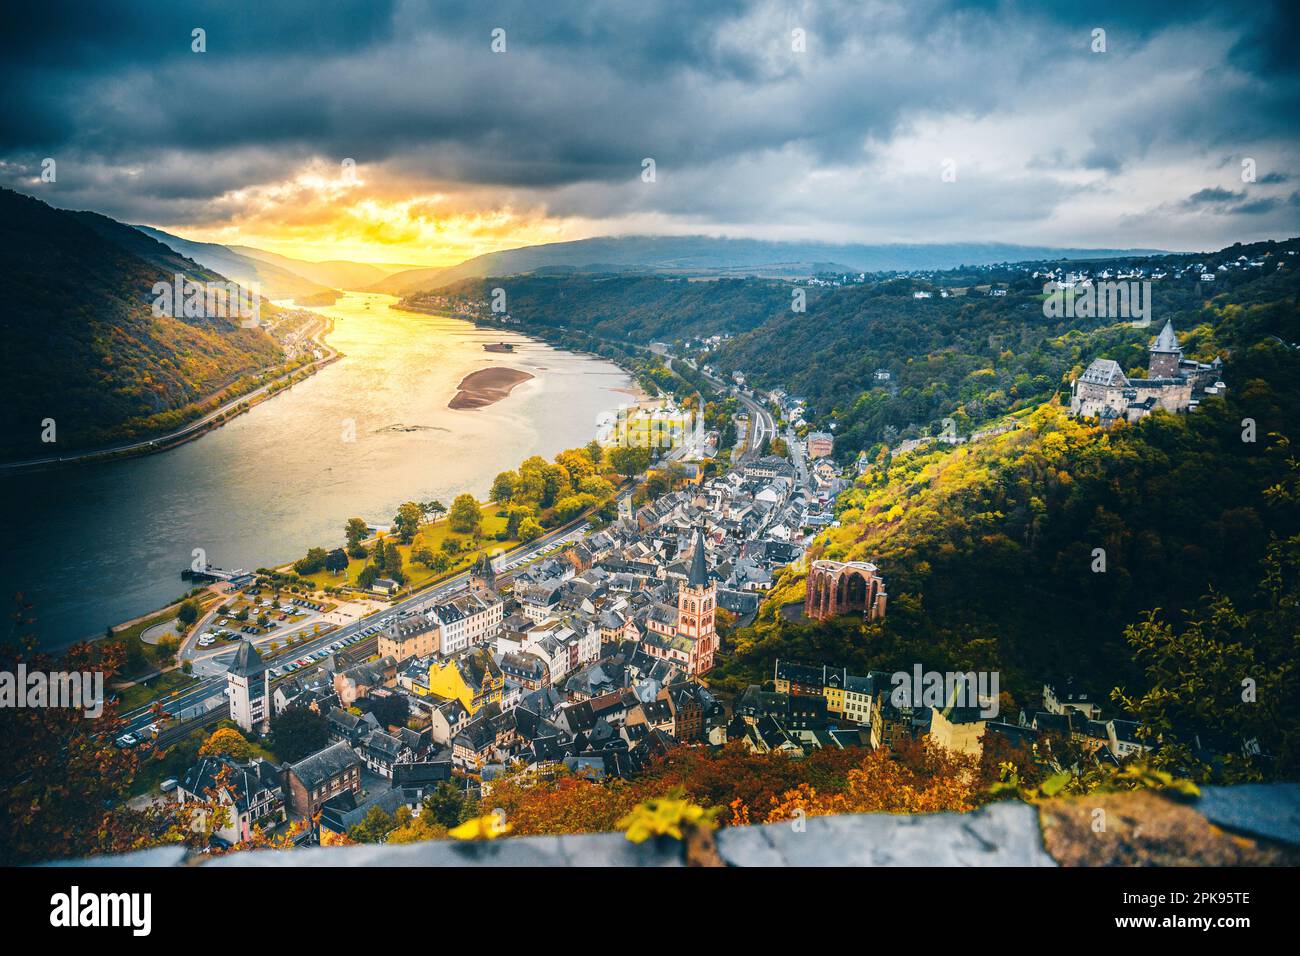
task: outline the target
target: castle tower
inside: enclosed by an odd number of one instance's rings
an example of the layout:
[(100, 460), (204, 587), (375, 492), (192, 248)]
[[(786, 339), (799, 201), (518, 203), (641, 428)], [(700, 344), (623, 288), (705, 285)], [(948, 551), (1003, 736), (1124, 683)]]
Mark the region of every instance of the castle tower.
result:
[(716, 622), (716, 583), (709, 578), (705, 556), (705, 543), (702, 529), (696, 528), (688, 580), (679, 590), (677, 634), (692, 641), (691, 675), (701, 675), (711, 669), (717, 647)]
[(1171, 322), (1167, 321), (1159, 335), (1150, 347), (1148, 379), (1168, 379), (1180, 375), (1180, 365), (1183, 355)]
[(486, 552), (483, 551), (470, 572), (470, 588), (475, 589), (484, 589), (495, 592), (496, 588), (495, 572), (491, 559)]
[(256, 649), (245, 639), (240, 644), (234, 661), (227, 672), (228, 695), (231, 719), (242, 729), (248, 732), (268, 733), (272, 707), (269, 669)]

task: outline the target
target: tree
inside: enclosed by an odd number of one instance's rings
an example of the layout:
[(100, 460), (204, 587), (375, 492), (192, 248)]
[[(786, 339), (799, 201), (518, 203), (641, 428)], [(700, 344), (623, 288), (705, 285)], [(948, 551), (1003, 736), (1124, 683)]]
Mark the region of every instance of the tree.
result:
[[(405, 844), (445, 839), (447, 835), (447, 828), (434, 821), (428, 813), (423, 812), (416, 816), (410, 814), (406, 807), (401, 807), (395, 817), (398, 822), (398, 826), (389, 832), (385, 841), (389, 844)], [(406, 819), (403, 819), (402, 812), (406, 811)]]
[(519, 526), (522, 521), (526, 518), (535, 516), (533, 509), (522, 505), (512, 505), (507, 508), (507, 524), (506, 529), (507, 539), (517, 539)]
[(592, 495), (588, 494), (581, 494), (577, 495), (571, 495), (561, 499), (555, 503), (554, 510), (556, 519), (562, 524), (575, 518), (585, 510), (596, 505), (598, 500)]
[(453, 782), (443, 781), (424, 799), (421, 817), (427, 816), (431, 821), (446, 829), (452, 828), (474, 815), (476, 811), (474, 803)]
[(586, 445), (584, 449), (587, 455), (595, 466), (599, 467), (603, 461), (604, 453), (604, 448), (598, 441), (593, 440)]
[(489, 498), (494, 502), (504, 504), (510, 501), (513, 495), (518, 476), (512, 471), (503, 471), (497, 475), (493, 482)]
[(253, 754), (253, 747), (249, 742), (237, 729), (226, 727), (217, 730), (205, 740), (198, 753), (199, 756), (220, 756), (238, 760), (249, 760)]
[(193, 626), (198, 619), (201, 612), (201, 607), (196, 599), (191, 598), (183, 602), (178, 609), (177, 620), (187, 629)]
[(423, 512), (418, 504), (414, 502), (405, 502), (399, 508), (398, 513), (393, 520), (393, 529), (403, 544), (410, 544), (418, 531)]
[(449, 513), (449, 521), (451, 530), (460, 533), (474, 533), (478, 531), (482, 520), (481, 510), (477, 500), (471, 495), (466, 493), (457, 496), (454, 500)]
[(556, 457), (556, 464), (562, 467), (567, 473), (571, 481), (575, 482), (595, 474), (595, 465), (585, 449), (571, 449), (559, 453)]
[(348, 555), (359, 558), (365, 556), (365, 550), (361, 542), (369, 535), (369, 528), (367, 524), (361, 517), (349, 518), (345, 526), (345, 533)]
[(308, 575), (316, 573), (324, 569), (328, 552), (324, 548), (314, 547), (309, 549), (306, 555), (294, 563), (293, 567), (296, 573), (303, 575)]
[(385, 838), (398, 824), (394, 816), (387, 813), (380, 806), (373, 806), (360, 823), (356, 824), (348, 830), (348, 837), (358, 843), (378, 843), (383, 842)]
[(159, 659), (164, 663), (169, 665), (175, 662), (178, 653), (180, 648), (180, 639), (174, 635), (169, 634), (160, 638), (156, 645), (157, 654)]
[(524, 519), (520, 524), (518, 530), (518, 539), (520, 542), (527, 543), (536, 539), (544, 533), (544, 529), (536, 519), (530, 516)]
[(646, 469), (650, 463), (651, 457), (650, 449), (646, 447), (630, 446), (620, 446), (610, 450), (609, 455), (610, 464), (619, 473), (629, 478), (633, 477)]
[(325, 567), (327, 571), (336, 574), (346, 571), (349, 563), (349, 559), (347, 553), (342, 549), (333, 549), (328, 554), (325, 561)]
[(591, 475), (580, 480), (578, 484), (578, 491), (583, 494), (591, 495), (598, 499), (605, 499), (614, 493), (614, 487), (605, 479), (598, 475)]
[[(89, 719), (81, 709), (62, 707), (0, 707), (0, 739), (4, 739), (4, 758), (0, 763), (0, 864), (7, 865), (114, 852), (183, 841), (188, 828), (188, 816), (176, 804), (136, 811), (127, 806), (136, 775), (145, 762), (158, 757), (114, 746), (114, 739), (125, 730), (117, 705), (110, 696), (95, 719)], [(30, 623), (20, 603), (13, 616), (14, 631), (0, 645), (0, 671), (15, 674), (20, 663), (31, 673), (102, 673), (106, 688), (118, 679), (126, 651), (116, 641), (80, 642), (54, 655), (38, 650), (35, 639), (23, 633)]]
[(279, 761), (293, 763), (321, 750), (328, 744), (328, 722), (324, 716), (304, 706), (291, 706), (271, 719), (271, 748)]
[(410, 554), (410, 558), (413, 562), (425, 565), (427, 567), (432, 568), (435, 557), (435, 552), (427, 546), (423, 546), (412, 550)]

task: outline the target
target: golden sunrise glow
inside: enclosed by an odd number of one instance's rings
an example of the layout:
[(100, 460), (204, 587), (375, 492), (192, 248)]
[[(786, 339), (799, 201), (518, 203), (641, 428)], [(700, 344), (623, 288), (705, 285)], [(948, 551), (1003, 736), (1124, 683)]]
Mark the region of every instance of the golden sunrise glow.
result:
[(227, 224), (198, 226), (179, 222), (158, 225), (187, 239), (231, 245), (247, 245), (294, 258), (314, 261), (337, 260), (417, 266), (447, 266), (487, 253), (530, 245), (581, 238), (591, 234), (584, 223), (547, 217), (544, 206), (521, 207), (461, 186), (430, 191), (428, 184), (393, 181), (338, 165), (314, 161), (288, 180), (231, 191), (221, 197), (218, 206), (232, 210)]

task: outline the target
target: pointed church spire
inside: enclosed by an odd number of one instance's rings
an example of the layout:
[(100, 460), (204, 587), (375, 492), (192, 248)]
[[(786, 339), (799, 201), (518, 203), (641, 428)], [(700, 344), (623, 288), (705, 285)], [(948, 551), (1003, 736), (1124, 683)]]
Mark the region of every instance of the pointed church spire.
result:
[(705, 543), (702, 527), (696, 526), (691, 563), (688, 581), (688, 585), (693, 588), (701, 588), (708, 586), (708, 575), (705, 557)]

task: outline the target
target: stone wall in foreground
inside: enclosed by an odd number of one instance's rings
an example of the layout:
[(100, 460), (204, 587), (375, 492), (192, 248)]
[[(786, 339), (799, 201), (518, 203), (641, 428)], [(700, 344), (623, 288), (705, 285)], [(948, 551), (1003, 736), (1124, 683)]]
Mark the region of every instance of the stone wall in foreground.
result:
[[(720, 861), (731, 866), (974, 866), (1169, 865), (1192, 862), (1207, 865), (1300, 865), (1300, 783), (1205, 788), (1198, 800), (1179, 802), (1145, 791), (1054, 800), (1035, 806), (1015, 801), (999, 803), (968, 814), (897, 815), (875, 814), (814, 817), (802, 821), (723, 829), (716, 836)], [(216, 857), (189, 854), (179, 846), (56, 864), (78, 866), (172, 866), (196, 864), (208, 867), (300, 866), (684, 866), (683, 844), (669, 839), (632, 845), (620, 832), (550, 837), (517, 837), (484, 842), (441, 841), (406, 845), (375, 845), (234, 853)]]

